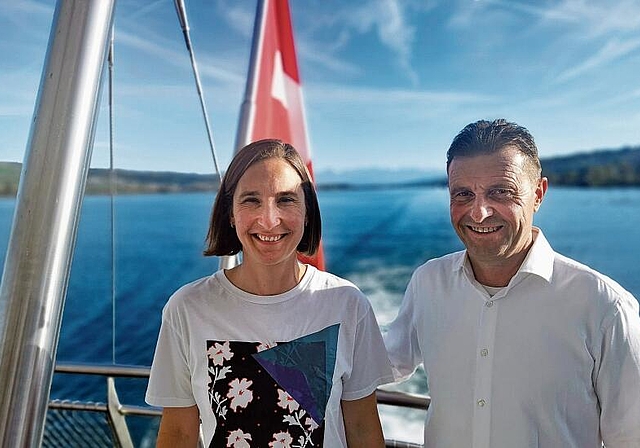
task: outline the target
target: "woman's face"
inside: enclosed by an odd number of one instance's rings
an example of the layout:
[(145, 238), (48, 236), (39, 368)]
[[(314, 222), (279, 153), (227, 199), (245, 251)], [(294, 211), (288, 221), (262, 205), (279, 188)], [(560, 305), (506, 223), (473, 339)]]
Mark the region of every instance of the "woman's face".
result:
[(302, 188), (302, 180), (293, 167), (285, 160), (278, 158), (271, 158), (256, 163), (248, 168), (238, 183), (233, 197), (232, 220), (243, 249), (243, 264), (276, 265), (296, 260), (298, 246), (304, 233), (306, 213), (304, 192)]

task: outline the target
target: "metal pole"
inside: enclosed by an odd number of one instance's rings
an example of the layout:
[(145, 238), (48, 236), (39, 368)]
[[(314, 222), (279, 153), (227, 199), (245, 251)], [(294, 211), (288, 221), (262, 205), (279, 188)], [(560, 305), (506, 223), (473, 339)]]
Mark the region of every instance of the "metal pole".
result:
[(116, 0), (59, 0), (56, 7), (21, 177), (0, 292), (0, 447), (37, 447), (41, 443), (55, 361), (58, 339), (80, 211), (89, 167), (103, 72)]
[[(258, 0), (256, 8), (256, 14), (254, 22), (254, 27), (251, 52), (247, 79), (244, 98), (241, 106), (238, 130), (237, 131), (234, 154), (250, 142), (250, 136), (252, 131), (251, 126), (255, 112), (255, 96), (257, 91), (258, 75), (258, 71), (260, 63), (259, 58), (262, 52), (262, 48), (264, 37), (264, 31), (267, 12), (269, 7), (268, 0)], [(230, 256), (221, 256), (219, 262), (219, 269), (230, 269), (241, 263), (240, 254)]]
[(247, 79), (244, 99), (241, 106), (239, 124), (236, 137), (235, 148), (236, 153), (243, 147), (251, 142), (250, 136), (253, 129), (250, 128), (255, 114), (255, 107), (257, 90), (257, 86), (259, 79), (260, 56), (262, 52), (265, 24), (269, 7), (269, 0), (258, 0), (254, 25), (254, 31)]

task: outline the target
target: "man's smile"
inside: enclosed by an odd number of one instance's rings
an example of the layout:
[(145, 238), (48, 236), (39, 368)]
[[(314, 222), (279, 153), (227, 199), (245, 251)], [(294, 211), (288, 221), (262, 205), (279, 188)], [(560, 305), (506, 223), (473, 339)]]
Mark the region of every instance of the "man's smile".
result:
[(471, 229), (473, 232), (480, 233), (492, 233), (497, 231), (501, 229), (503, 227), (501, 226), (481, 227), (468, 225), (467, 228)]

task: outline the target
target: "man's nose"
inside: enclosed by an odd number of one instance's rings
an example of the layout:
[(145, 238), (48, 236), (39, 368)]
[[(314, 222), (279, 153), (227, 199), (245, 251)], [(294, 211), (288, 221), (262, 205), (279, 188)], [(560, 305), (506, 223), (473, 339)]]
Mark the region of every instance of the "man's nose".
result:
[(470, 216), (475, 222), (480, 223), (489, 217), (493, 215), (493, 209), (485, 198), (481, 196), (476, 196), (472, 205), (472, 208)]

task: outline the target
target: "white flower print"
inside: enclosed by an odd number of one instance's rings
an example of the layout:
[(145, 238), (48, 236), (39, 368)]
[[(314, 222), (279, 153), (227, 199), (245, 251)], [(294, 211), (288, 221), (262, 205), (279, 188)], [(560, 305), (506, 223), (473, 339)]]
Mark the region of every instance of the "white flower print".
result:
[(254, 382), (245, 378), (240, 379), (236, 378), (229, 383), (230, 388), (227, 397), (232, 399), (229, 406), (235, 413), (238, 407), (246, 408), (253, 398), (253, 392), (249, 388), (252, 384)]
[(278, 389), (278, 406), (284, 409), (288, 409), (289, 412), (293, 412), (299, 408), (298, 402), (294, 399), (285, 391)]
[(250, 448), (250, 444), (249, 444), (248, 440), (252, 440), (252, 437), (250, 433), (245, 433), (240, 429), (230, 432), (227, 441), (227, 447), (238, 448)]
[(305, 421), (305, 424), (309, 429), (312, 432), (320, 426), (310, 417), (307, 417)]
[(303, 435), (300, 435), (298, 441), (298, 445), (292, 445), (292, 447), (300, 448), (304, 448), (308, 446), (313, 446), (312, 439), (313, 431), (319, 427), (313, 420), (312, 418), (308, 417), (305, 420), (305, 425), (309, 426), (308, 431), (302, 423), (302, 419), (306, 414), (306, 410), (301, 409), (296, 412), (292, 412), (292, 414), (283, 416), (283, 421), (293, 427), (298, 427), (302, 431)]
[(288, 432), (280, 432), (273, 435), (274, 439), (273, 441), (269, 443), (269, 447), (276, 448), (291, 448), (291, 444), (293, 440)]
[(206, 351), (210, 359), (212, 359), (214, 365), (222, 365), (225, 360), (229, 360), (234, 356), (230, 349), (229, 340), (223, 343), (225, 344), (213, 343), (215, 344)]

